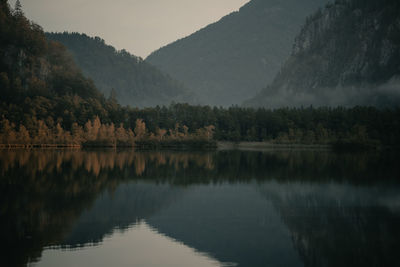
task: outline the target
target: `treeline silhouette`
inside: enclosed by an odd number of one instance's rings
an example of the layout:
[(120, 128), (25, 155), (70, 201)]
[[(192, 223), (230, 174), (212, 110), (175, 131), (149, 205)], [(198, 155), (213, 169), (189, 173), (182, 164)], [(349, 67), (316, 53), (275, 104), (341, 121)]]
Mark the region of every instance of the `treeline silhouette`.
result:
[(103, 125), (97, 115), (93, 120), (89, 120), (83, 127), (75, 123), (72, 124), (71, 131), (65, 130), (60, 123), (49, 125), (44, 121), (35, 119), (33, 126), (28, 130), (22, 123), (17, 129), (15, 124), (11, 123), (6, 119), (0, 120), (0, 126), (2, 130), (0, 133), (0, 147), (106, 147), (126, 147), (153, 148), (164, 148), (162, 147), (174, 148), (178, 147), (203, 148), (215, 147), (215, 141), (213, 140), (214, 126), (208, 126), (198, 129), (190, 134), (186, 125), (181, 126), (177, 122), (174, 129), (169, 130), (157, 128), (156, 132), (149, 132), (146, 127), (146, 123), (141, 119), (136, 120), (134, 130), (130, 129), (125, 129), (121, 123), (117, 128), (113, 123)]
[(216, 145), (212, 139), (223, 141), (261, 141), (282, 144), (333, 144), (338, 147), (376, 147), (381, 146), (400, 147), (400, 109), (378, 109), (373, 107), (335, 108), (324, 107), (318, 108), (286, 108), (271, 110), (262, 108), (258, 109), (235, 107), (227, 108), (203, 106), (196, 106), (185, 104), (173, 104), (168, 107), (158, 107), (141, 109), (117, 106), (116, 113), (123, 114), (116, 120), (120, 124), (114, 124), (109, 116), (105, 118), (106, 124), (98, 115), (83, 124), (77, 122), (67, 123), (68, 119), (61, 117), (54, 119), (50, 117), (38, 119), (34, 116), (19, 124), (10, 122), (4, 117), (0, 124), (0, 144), (67, 144), (89, 146), (129, 146), (134, 145), (145, 148), (192, 146), (203, 147)]
[(372, 107), (355, 107), (351, 108), (337, 107), (315, 107), (269, 109), (265, 108), (254, 109), (234, 106), (229, 108), (202, 106), (196, 106), (185, 104), (173, 104), (168, 107), (159, 107), (143, 109), (132, 109), (127, 112), (130, 121), (138, 117), (143, 118), (150, 130), (158, 127), (171, 128), (176, 123), (187, 126), (191, 129), (195, 129), (209, 125), (215, 125), (215, 139), (222, 141), (263, 141), (284, 144), (343, 144), (347, 146), (351, 145), (388, 146), (400, 146), (400, 109), (379, 109)]

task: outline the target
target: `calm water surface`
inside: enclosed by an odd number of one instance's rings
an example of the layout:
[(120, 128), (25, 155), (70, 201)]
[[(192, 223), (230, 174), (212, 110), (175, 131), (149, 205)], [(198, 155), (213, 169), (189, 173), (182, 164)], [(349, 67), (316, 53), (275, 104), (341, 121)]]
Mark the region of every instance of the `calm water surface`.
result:
[(398, 155), (390, 153), (339, 154), (327, 151), (266, 151), (262, 152), (222, 151), (206, 153), (109, 151), (0, 151), (0, 216), (1, 266), (237, 266), (400, 266), (400, 167)]

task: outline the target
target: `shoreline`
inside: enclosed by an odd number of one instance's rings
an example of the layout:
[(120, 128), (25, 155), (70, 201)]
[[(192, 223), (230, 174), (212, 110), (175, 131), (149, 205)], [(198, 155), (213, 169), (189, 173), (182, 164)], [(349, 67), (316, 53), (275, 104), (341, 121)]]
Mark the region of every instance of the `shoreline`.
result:
[(218, 147), (217, 149), (222, 151), (227, 150), (235, 150), (252, 151), (275, 150), (326, 150), (328, 151), (333, 150), (333, 146), (329, 144), (278, 144), (266, 142), (231, 142), (221, 141), (217, 143)]
[(32, 145), (12, 144), (0, 144), (0, 150), (17, 149), (74, 149), (78, 150), (93, 149), (133, 149), (139, 151), (163, 150), (186, 151), (194, 150), (207, 151), (241, 150), (246, 151), (279, 150), (290, 150), (294, 149), (299, 150), (333, 150), (332, 145), (321, 145), (313, 144), (315, 145), (303, 144), (277, 144), (265, 142), (239, 142), (217, 141), (215, 146), (198, 147), (198, 146), (191, 147), (190, 145), (181, 144), (176, 146), (172, 145), (166, 146), (145, 146), (141, 145), (135, 146), (109, 146), (105, 145), (87, 146), (78, 145), (56, 144), (36, 144)]
[(97, 149), (132, 149), (138, 151), (157, 151), (161, 150), (182, 151), (225, 151), (230, 150), (253, 151), (289, 150), (306, 150), (329, 151), (354, 151), (393, 150), (397, 150), (400, 148), (394, 147), (376, 146), (354, 147), (350, 144), (344, 144), (340, 146), (333, 144), (303, 144), (299, 143), (287, 144), (282, 144), (267, 142), (252, 142), (244, 141), (240, 142), (222, 141), (218, 141), (214, 142), (202, 144), (173, 143), (157, 143), (147, 142), (139, 143), (133, 146), (127, 145), (114, 146), (110, 145), (88, 145), (66, 144), (31, 144), (27, 145), (19, 144), (0, 144), (0, 150), (21, 149), (72, 149), (76, 150)]

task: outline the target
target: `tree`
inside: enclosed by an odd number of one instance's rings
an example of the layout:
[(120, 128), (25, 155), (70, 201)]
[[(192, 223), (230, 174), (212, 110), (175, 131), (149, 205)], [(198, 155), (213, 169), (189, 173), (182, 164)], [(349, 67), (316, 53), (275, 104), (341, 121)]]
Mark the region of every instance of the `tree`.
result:
[(50, 135), (49, 130), (45, 122), (41, 120), (38, 120), (37, 132), (37, 136), (35, 137), (35, 141), (39, 144), (45, 144), (48, 142), (49, 138)]
[(163, 140), (167, 132), (167, 130), (158, 128), (157, 131), (157, 136), (159, 141)]
[(94, 138), (92, 139), (96, 140), (99, 134), (100, 129), (102, 125), (99, 117), (97, 115), (93, 121), (92, 126), (93, 126), (92, 131), (93, 136)]
[(210, 125), (205, 127), (204, 127), (206, 131), (206, 135), (208, 140), (212, 139), (214, 134), (215, 127), (214, 125)]
[(24, 127), (26, 126), (20, 125), (18, 135), (18, 139), (19, 143), (24, 144), (29, 144), (31, 143), (31, 139), (28, 130)]
[(58, 144), (63, 144), (65, 142), (64, 137), (64, 130), (58, 122), (55, 128), (55, 139), (54, 141)]
[(189, 129), (185, 124), (183, 127), (184, 135), (184, 137), (188, 137), (189, 135), (189, 131), (188, 133)]
[(122, 122), (119, 127), (116, 130), (115, 135), (118, 143), (123, 144), (125, 144), (124, 145), (128, 143), (129, 137), (127, 132), (124, 128)]
[(19, 0), (17, 0), (15, 4), (14, 10), (14, 14), (17, 16), (24, 16), (22, 9), (22, 6)]
[(137, 138), (141, 139), (142, 138), (146, 135), (146, 126), (145, 122), (141, 119), (137, 119), (136, 121), (136, 125), (134, 131), (137, 137)]
[(109, 97), (109, 101), (113, 102), (114, 103), (118, 103), (117, 98), (117, 93), (115, 89), (113, 88), (112, 87)]
[(98, 116), (97, 115), (93, 121), (90, 121), (90, 120), (85, 123), (85, 129), (86, 137), (87, 141), (95, 141), (98, 137), (100, 129), (102, 125), (100, 120)]
[(115, 135), (115, 128), (114, 123), (110, 123), (112, 124), (107, 125), (106, 134), (107, 132), (107, 139), (110, 140), (110, 138), (115, 145), (116, 140)]
[[(75, 144), (81, 144), (81, 143), (84, 139), (84, 133), (82, 127), (80, 126), (75, 122), (72, 125), (71, 129), (72, 137), (72, 142)], [(91, 125), (88, 125), (88, 127), (91, 127)]]
[(4, 88), (2, 89), (6, 92), (8, 92), (10, 86), (10, 82), (7, 74), (8, 73), (2, 72), (0, 74), (0, 88)]
[(1, 122), (1, 127), (2, 143), (5, 144), (14, 144), (16, 141), (17, 135), (16, 137), (15, 126), (14, 124), (9, 122), (10, 121), (4, 118), (3, 119)]
[(134, 132), (130, 129), (128, 129), (128, 133), (127, 131), (129, 143), (131, 143), (133, 145), (135, 140), (135, 136)]
[(92, 123), (89, 119), (85, 124), (84, 126), (85, 132), (85, 138), (87, 141), (91, 141), (95, 139), (95, 137), (93, 135), (93, 128)]
[(103, 124), (102, 124), (99, 129), (98, 134), (96, 139), (99, 141), (104, 142), (107, 140), (108, 140), (108, 136), (107, 125)]

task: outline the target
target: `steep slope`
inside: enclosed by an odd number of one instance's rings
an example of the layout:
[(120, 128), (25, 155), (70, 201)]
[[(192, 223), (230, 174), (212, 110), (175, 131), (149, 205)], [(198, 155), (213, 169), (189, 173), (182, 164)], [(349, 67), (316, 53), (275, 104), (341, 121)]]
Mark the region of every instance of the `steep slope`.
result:
[(58, 41), (65, 45), (72, 54), (79, 67), (82, 69), (84, 74), (93, 79), (97, 87), (106, 95), (110, 95), (113, 88), (115, 89), (116, 97), (121, 104), (141, 107), (168, 104), (172, 101), (179, 102), (190, 102), (192, 96), (182, 84), (174, 80), (151, 65), (140, 58), (132, 55), (124, 50), (120, 51), (116, 51), (114, 47), (105, 44), (104, 40), (97, 37), (92, 38), (84, 34), (72, 33), (47, 33), (46, 36), (51, 40)]
[(271, 81), (289, 55), (294, 39), (307, 15), (312, 14), (319, 6), (323, 6), (329, 0), (307, 0), (303, 1), (289, 0), (252, 0), (238, 11), (233, 13), (189, 36), (164, 47), (152, 53), (146, 60), (184, 83), (193, 90), (199, 97), (200, 102), (204, 104), (223, 105), (227, 106), (240, 103), (254, 94)]
[(118, 106), (117, 102), (108, 102), (96, 88), (91, 80), (85, 78), (65, 49), (60, 43), (46, 40), (44, 32), (40, 26), (27, 20), (21, 9), (11, 9), (6, 0), (0, 0), (0, 117), (7, 119), (18, 126), (22, 123), (30, 130), (37, 131), (34, 125), (38, 125), (38, 120), (46, 120), (47, 125), (55, 125), (55, 122), (60, 122), (67, 128), (71, 127), (72, 123), (76, 122), (82, 125), (89, 119), (96, 115), (100, 116), (103, 121), (109, 121), (110, 116)]
[(273, 82), (258, 95), (246, 103), (248, 105), (265, 106), (269, 107), (311, 105), (363, 105), (392, 106), (400, 104), (400, 2), (396, 0), (375, 1), (371, 0), (342, 0), (328, 6), (322, 11), (316, 13), (307, 20), (296, 40), (291, 56)]

